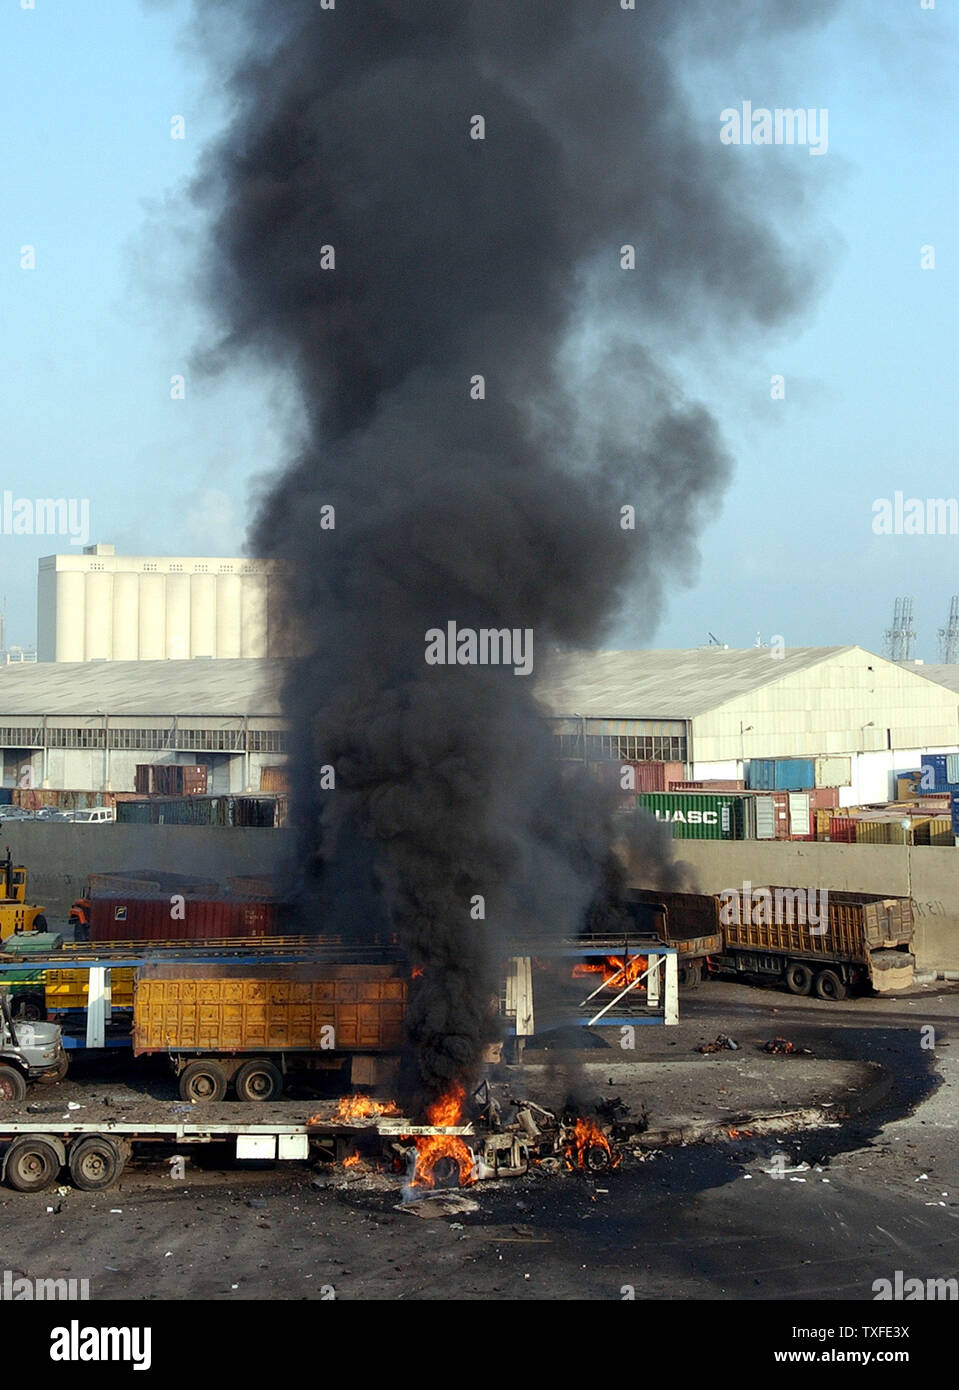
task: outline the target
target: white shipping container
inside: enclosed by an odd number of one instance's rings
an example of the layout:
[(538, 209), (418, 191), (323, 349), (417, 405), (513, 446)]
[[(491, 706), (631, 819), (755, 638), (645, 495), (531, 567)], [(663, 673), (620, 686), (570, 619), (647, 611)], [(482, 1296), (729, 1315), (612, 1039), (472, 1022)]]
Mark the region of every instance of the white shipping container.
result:
[(816, 788), (837, 787), (851, 786), (851, 758), (847, 756), (820, 756), (815, 759), (814, 784)]
[(804, 836), (810, 834), (810, 801), (808, 793), (789, 793), (789, 816), (790, 834)]

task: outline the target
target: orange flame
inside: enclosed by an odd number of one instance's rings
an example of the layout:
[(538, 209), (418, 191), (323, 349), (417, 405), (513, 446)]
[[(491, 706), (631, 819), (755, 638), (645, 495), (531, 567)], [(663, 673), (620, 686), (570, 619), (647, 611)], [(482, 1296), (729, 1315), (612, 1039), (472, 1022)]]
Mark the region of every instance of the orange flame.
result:
[(424, 970), (422, 966), (418, 966), (413, 968), (411, 974), (411, 978), (419, 978), (423, 976)]
[(379, 1102), (365, 1095), (357, 1094), (341, 1099), (332, 1115), (328, 1117), (320, 1113), (310, 1117), (307, 1124), (318, 1126), (325, 1123), (340, 1122), (348, 1123), (357, 1120), (376, 1117), (383, 1115), (392, 1116), (401, 1113), (393, 1101)]
[(343, 1168), (350, 1168), (356, 1165), (360, 1162), (360, 1156), (357, 1152), (343, 1159)]
[[(416, 1161), (412, 1183), (414, 1187), (435, 1187), (434, 1169), (441, 1159), (448, 1158), (456, 1162), (459, 1172), (459, 1186), (465, 1186), (474, 1182), (472, 1157), (467, 1146), (458, 1135), (425, 1135), (416, 1137)], [(456, 1127), (461, 1123), (465, 1090), (463, 1086), (456, 1082), (449, 1092), (427, 1108), (428, 1124), (440, 1128)]]
[(620, 988), (632, 983), (645, 972), (648, 966), (648, 958), (636, 954), (625, 959), (615, 956), (609, 956), (604, 959), (579, 963), (574, 966), (572, 972), (574, 977), (603, 973), (605, 986), (615, 985)]
[(565, 1153), (568, 1168), (584, 1170), (587, 1166), (587, 1155), (591, 1149), (598, 1148), (604, 1151), (606, 1158), (605, 1166), (612, 1168), (618, 1166), (622, 1155), (614, 1154), (604, 1133), (592, 1119), (579, 1117), (567, 1138)]

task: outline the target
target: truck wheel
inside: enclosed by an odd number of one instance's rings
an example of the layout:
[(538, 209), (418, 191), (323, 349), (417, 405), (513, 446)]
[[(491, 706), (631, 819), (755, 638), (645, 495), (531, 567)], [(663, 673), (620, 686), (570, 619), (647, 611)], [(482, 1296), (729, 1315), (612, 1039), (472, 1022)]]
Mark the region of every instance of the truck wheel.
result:
[(678, 985), (685, 990), (696, 988), (701, 982), (702, 974), (700, 962), (694, 962), (687, 965), (680, 966), (677, 973)]
[(786, 985), (790, 992), (799, 996), (809, 996), (812, 987), (813, 977), (811, 969), (802, 962), (792, 961), (787, 967), (785, 974)]
[(47, 920), (43, 914), (37, 914), (33, 923), (33, 930), (40, 932), (48, 932), (48, 927)]
[(110, 1187), (116, 1180), (122, 1170), (123, 1164), (118, 1150), (110, 1139), (102, 1136), (90, 1136), (74, 1142), (68, 1153), (68, 1166), (71, 1179), (77, 1188), (87, 1191), (98, 1191)]
[(38, 1022), (44, 1021), (46, 1017), (45, 1002), (43, 996), (31, 995), (25, 995), (16, 1000), (13, 1009), (13, 1015), (15, 1020)]
[(39, 1081), (44, 1083), (51, 1084), (58, 1083), (64, 1080), (68, 1074), (69, 1068), (69, 1058), (65, 1053), (54, 1071), (49, 1072), (40, 1077)]
[(847, 994), (846, 987), (838, 973), (830, 969), (824, 969), (817, 975), (815, 983), (815, 992), (817, 997), (824, 1000), (837, 1001), (845, 999)]
[(0, 1102), (17, 1103), (25, 1099), (27, 1092), (27, 1085), (26, 1080), (21, 1072), (12, 1066), (0, 1065)]
[(272, 1101), (282, 1094), (283, 1086), (283, 1077), (278, 1068), (268, 1060), (253, 1060), (244, 1064), (237, 1073), (235, 1079), (235, 1087), (238, 1100), (245, 1101)]
[(221, 1066), (215, 1061), (196, 1060), (188, 1064), (179, 1077), (179, 1096), (186, 1101), (221, 1101), (226, 1093), (227, 1083), (226, 1076)]
[(13, 1189), (22, 1192), (37, 1192), (45, 1190), (53, 1184), (61, 1168), (61, 1160), (52, 1144), (40, 1137), (21, 1136), (13, 1141), (7, 1151), (5, 1165), (6, 1180)]

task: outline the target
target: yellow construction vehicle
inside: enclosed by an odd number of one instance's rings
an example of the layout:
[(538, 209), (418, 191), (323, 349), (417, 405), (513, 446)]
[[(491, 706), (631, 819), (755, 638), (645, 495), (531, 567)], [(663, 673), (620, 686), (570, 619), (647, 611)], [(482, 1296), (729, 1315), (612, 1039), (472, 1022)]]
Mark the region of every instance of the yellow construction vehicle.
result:
[(46, 932), (48, 928), (43, 907), (26, 903), (27, 869), (21, 865), (14, 866), (10, 850), (7, 846), (6, 857), (0, 860), (0, 939), (26, 932)]

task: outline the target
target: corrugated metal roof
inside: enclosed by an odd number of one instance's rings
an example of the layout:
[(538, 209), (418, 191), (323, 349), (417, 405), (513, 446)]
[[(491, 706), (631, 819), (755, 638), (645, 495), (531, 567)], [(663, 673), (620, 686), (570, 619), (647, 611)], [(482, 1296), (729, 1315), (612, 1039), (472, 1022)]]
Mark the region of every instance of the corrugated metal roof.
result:
[(926, 678), (959, 693), (959, 665), (953, 664), (925, 664), (919, 665), (909, 664), (904, 667), (912, 673)]
[(275, 687), (282, 676), (282, 663), (256, 658), (236, 659), (12, 664), (0, 667), (0, 723), (11, 717), (98, 713), (121, 716), (151, 715), (278, 716), (281, 711)]
[(552, 715), (585, 715), (600, 718), (677, 719), (699, 716), (739, 696), (856, 648), (852, 646), (793, 648), (774, 660), (768, 648), (729, 649), (714, 647), (689, 650), (642, 650), (552, 654), (541, 662), (542, 673), (535, 688), (538, 699)]

